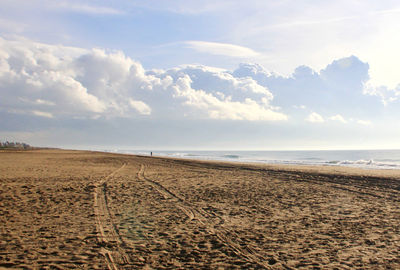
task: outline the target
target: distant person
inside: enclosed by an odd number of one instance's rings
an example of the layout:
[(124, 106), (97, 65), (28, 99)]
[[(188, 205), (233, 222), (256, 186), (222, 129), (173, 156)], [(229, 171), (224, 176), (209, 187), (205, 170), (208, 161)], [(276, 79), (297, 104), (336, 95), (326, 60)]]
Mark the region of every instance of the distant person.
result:
[(151, 156), (153, 155), (152, 151), (151, 154), (150, 152)]

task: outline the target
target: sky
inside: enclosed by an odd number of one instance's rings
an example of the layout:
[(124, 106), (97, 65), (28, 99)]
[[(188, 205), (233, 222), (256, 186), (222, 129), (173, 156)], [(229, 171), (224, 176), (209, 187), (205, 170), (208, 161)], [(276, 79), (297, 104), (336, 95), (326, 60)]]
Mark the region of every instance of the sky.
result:
[(345, 0), (331, 1), (291, 0), (205, 1), (119, 0), (114, 1), (18, 0), (3, 0), (0, 14), (0, 141), (22, 141), (32, 145), (84, 149), (233, 150), (383, 149), (400, 149), (400, 74), (398, 67), (400, 60), (400, 5), (399, 1)]

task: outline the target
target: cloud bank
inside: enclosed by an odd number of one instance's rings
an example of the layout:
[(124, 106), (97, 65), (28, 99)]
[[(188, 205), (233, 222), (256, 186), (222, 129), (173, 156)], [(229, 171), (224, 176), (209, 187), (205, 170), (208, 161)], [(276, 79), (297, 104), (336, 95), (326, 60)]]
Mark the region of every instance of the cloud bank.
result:
[(261, 85), (251, 78), (239, 78), (226, 71), (204, 66), (184, 66), (166, 70), (145, 70), (141, 64), (126, 56), (121, 52), (110, 52), (100, 49), (89, 50), (36, 43), (26, 39), (12, 41), (0, 38), (0, 89), (3, 98), (0, 100), (1, 110), (11, 113), (35, 115), (39, 117), (54, 118), (62, 117), (99, 118), (123, 117), (128, 118), (142, 117), (178, 119), (182, 118), (197, 119), (214, 119), (260, 121), (287, 121), (287, 116), (271, 104), (273, 96), (267, 87)]
[(400, 88), (390, 89), (384, 86), (375, 86), (371, 83), (369, 73), (369, 65), (363, 62), (355, 56), (337, 59), (320, 71), (315, 71), (306, 66), (299, 66), (295, 70), (289, 77), (285, 77), (266, 70), (261, 66), (256, 64), (242, 64), (235, 70), (231, 73), (236, 77), (243, 78), (252, 78), (259, 84), (268, 88), (274, 96), (274, 103), (282, 107), (285, 113), (296, 119), (305, 119), (309, 122), (320, 123), (328, 119), (344, 124), (348, 122), (352, 119), (356, 119), (362, 122), (382, 119), (389, 110), (398, 111)]
[(102, 49), (86, 49), (37, 43), (27, 39), (7, 40), (0, 37), (0, 71), (1, 111), (14, 114), (29, 115), (50, 119), (65, 118), (109, 119), (115, 117), (161, 119), (202, 119), (248, 121), (305, 121), (311, 123), (327, 123), (326, 119), (343, 125), (350, 122), (369, 125), (387, 111), (396, 112), (400, 94), (400, 88), (390, 89), (384, 86), (373, 86), (369, 80), (369, 65), (352, 56), (336, 60), (318, 72), (306, 66), (299, 66), (288, 78), (266, 70), (258, 64), (241, 64), (234, 72), (202, 65), (187, 65), (169, 69), (145, 70), (141, 64), (119, 51), (106, 51)]

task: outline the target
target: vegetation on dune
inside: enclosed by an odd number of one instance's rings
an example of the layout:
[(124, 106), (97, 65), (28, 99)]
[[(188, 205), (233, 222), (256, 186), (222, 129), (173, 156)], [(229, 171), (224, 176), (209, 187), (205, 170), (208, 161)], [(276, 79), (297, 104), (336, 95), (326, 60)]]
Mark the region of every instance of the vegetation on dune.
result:
[(29, 144), (18, 142), (12, 142), (7, 141), (3, 142), (0, 142), (0, 149), (21, 149), (28, 150), (26, 149), (31, 149), (34, 148), (29, 145)]

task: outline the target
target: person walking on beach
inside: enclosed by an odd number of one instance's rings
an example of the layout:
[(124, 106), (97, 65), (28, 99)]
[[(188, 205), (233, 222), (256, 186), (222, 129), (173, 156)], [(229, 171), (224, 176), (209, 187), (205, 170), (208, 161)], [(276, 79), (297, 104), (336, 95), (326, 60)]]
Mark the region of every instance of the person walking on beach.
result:
[(151, 153), (151, 157), (153, 155), (152, 151)]

